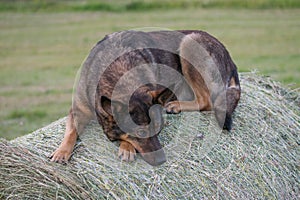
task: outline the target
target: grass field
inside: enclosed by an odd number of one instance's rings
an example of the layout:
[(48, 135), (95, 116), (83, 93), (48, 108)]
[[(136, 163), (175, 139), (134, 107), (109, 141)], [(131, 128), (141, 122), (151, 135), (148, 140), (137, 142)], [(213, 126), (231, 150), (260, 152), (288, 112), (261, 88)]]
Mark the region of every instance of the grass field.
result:
[(231, 54), (241, 72), (257, 69), (261, 74), (268, 75), (290, 87), (296, 88), (300, 86), (300, 19), (300, 9), (222, 9), (214, 8), (206, 9), (202, 7), (188, 8), (160, 9), (155, 9), (148, 11), (130, 11), (114, 12), (101, 11), (35, 12), (16, 12), (12, 9), (0, 13), (0, 136), (9, 139), (22, 135), (45, 125), (67, 114), (71, 104), (72, 88), (76, 73), (92, 46), (106, 34), (116, 31), (141, 27), (159, 27), (173, 29), (198, 29), (207, 31), (223, 42)]

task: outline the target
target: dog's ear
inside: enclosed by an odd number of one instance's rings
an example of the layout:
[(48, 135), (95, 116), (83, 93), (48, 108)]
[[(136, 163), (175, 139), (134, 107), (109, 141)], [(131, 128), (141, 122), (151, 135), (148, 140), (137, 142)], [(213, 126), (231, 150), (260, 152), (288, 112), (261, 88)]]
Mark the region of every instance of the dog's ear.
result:
[(161, 89), (153, 90), (149, 91), (148, 94), (150, 94), (152, 96), (152, 100), (154, 104), (159, 104), (163, 105), (168, 102), (176, 99), (176, 95), (174, 94), (170, 88), (174, 88), (172, 86), (168, 88), (164, 87), (159, 88)]
[(123, 104), (117, 101), (113, 101), (107, 97), (105, 96), (101, 96), (101, 105), (103, 109), (107, 114), (112, 115), (113, 115), (114, 112), (121, 112), (121, 111), (123, 108)]

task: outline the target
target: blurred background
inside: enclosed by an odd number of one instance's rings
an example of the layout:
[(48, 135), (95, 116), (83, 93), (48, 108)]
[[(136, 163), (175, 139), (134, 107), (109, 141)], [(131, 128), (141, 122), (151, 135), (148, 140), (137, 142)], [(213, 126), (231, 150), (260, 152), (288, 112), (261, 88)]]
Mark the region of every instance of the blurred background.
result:
[(67, 115), (71, 105), (73, 85), (77, 71), (95, 43), (111, 32), (144, 27), (159, 27), (171, 29), (194, 29), (206, 31), (218, 38), (228, 49), (240, 72), (246, 72), (256, 70), (261, 74), (281, 82), (286, 87), (293, 89), (300, 88), (300, 0), (164, 0), (117, 0), (113, 1), (103, 0), (99, 1), (91, 0), (0, 0), (0, 137), (11, 139), (33, 131)]

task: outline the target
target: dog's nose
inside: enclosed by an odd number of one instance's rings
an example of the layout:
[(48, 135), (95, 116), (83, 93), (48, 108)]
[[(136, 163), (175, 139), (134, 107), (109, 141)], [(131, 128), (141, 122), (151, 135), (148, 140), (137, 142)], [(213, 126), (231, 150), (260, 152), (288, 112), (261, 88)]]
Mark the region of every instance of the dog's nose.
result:
[(143, 156), (144, 160), (148, 163), (153, 166), (157, 166), (163, 164), (165, 161), (166, 163), (166, 157), (163, 149), (159, 149), (159, 150), (151, 152), (145, 153)]
[(164, 152), (163, 149), (161, 149), (159, 150), (154, 152), (155, 155), (154, 156), (155, 160), (153, 164), (155, 166), (157, 166), (163, 164), (165, 161), (166, 163), (166, 157)]

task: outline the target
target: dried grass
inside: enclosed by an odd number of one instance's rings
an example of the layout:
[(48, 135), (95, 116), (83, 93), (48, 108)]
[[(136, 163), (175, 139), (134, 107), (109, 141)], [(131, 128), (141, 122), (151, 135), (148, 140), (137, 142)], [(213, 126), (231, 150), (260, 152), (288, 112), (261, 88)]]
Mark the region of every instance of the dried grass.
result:
[(234, 115), (234, 123), (232, 132), (221, 132), (217, 130), (211, 113), (183, 113), (179, 115), (165, 115), (166, 125), (160, 136), (165, 149), (168, 161), (160, 167), (152, 167), (147, 164), (138, 156), (134, 163), (123, 163), (117, 159), (117, 145), (108, 141), (97, 123), (93, 122), (86, 128), (86, 132), (78, 143), (71, 161), (65, 165), (49, 162), (47, 157), (58, 145), (63, 135), (65, 118), (59, 120), (30, 134), (11, 141), (0, 140), (0, 199), (99, 199), (103, 198), (114, 199), (242, 199), (300, 199), (299, 190), (300, 101), (299, 89), (293, 90), (286, 89), (265, 77), (260, 77), (252, 73), (241, 73), (242, 97), (239, 105)]

